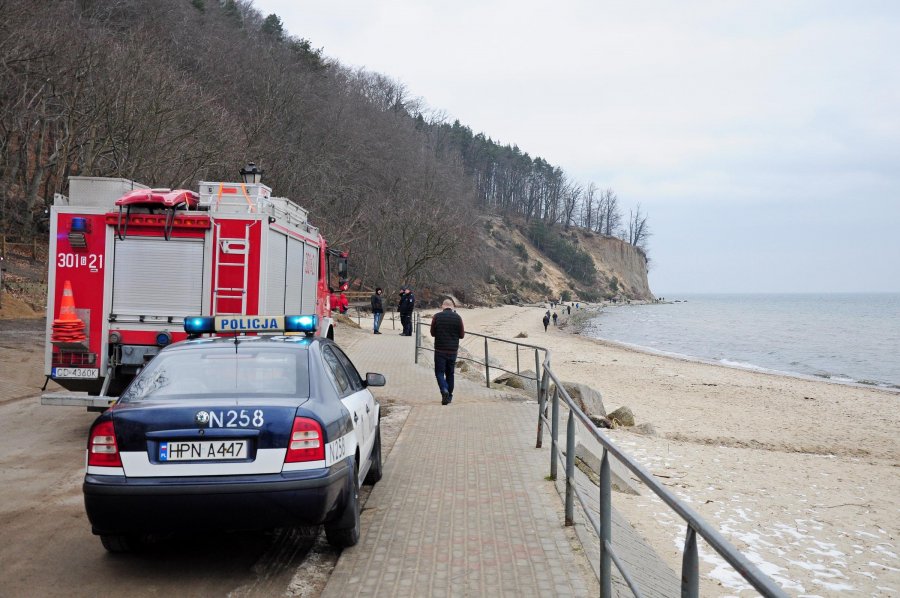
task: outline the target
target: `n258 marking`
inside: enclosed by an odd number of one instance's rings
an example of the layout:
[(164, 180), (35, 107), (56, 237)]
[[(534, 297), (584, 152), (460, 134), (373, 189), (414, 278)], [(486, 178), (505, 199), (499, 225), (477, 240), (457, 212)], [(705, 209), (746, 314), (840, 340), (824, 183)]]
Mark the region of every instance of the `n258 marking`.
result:
[(251, 426), (258, 428), (263, 426), (264, 422), (264, 412), (258, 409), (253, 411), (252, 414), (245, 409), (238, 410), (214, 411), (210, 411), (210, 427), (239, 428), (237, 427), (245, 428)]

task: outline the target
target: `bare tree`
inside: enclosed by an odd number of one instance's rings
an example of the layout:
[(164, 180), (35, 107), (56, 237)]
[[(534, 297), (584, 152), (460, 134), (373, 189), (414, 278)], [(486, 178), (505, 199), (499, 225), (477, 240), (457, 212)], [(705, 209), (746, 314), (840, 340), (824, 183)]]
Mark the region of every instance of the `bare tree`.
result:
[(601, 194), (600, 204), (598, 212), (598, 232), (607, 236), (615, 236), (619, 231), (621, 224), (621, 214), (619, 210), (618, 199), (617, 195), (611, 188), (607, 188)]
[(647, 240), (651, 235), (650, 229), (647, 223), (647, 215), (641, 212), (641, 205), (639, 203), (634, 209), (629, 211), (629, 218), (627, 228), (627, 236), (625, 240), (632, 245), (641, 249), (646, 255), (647, 251), (646, 244)]

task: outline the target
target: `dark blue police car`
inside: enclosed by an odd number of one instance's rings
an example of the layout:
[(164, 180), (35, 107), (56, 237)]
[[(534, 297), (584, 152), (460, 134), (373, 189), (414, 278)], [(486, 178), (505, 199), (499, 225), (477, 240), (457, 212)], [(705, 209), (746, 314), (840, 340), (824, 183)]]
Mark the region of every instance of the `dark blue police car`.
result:
[(134, 549), (147, 534), (205, 530), (261, 530), (281, 527), (324, 524), (327, 540), (337, 548), (357, 544), (360, 532), (359, 483), (376, 483), (382, 475), (379, 405), (367, 388), (385, 384), (383, 375), (370, 373), (363, 379), (343, 351), (330, 340), (311, 337), (316, 325), (316, 316), (239, 317), (185, 318), (185, 329), (194, 335), (226, 329), (235, 333), (278, 330), (305, 334), (272, 336), (240, 334), (194, 338), (164, 348), (130, 384), (113, 406), (92, 424), (87, 449), (87, 468), (83, 487), (87, 514), (93, 529), (107, 550), (118, 553)]

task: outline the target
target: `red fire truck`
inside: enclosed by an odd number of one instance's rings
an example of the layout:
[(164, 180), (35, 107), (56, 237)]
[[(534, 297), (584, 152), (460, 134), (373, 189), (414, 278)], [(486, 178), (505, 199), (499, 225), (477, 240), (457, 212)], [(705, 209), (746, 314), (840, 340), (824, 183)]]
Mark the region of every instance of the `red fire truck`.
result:
[(241, 172), (244, 182), (200, 182), (199, 191), (156, 189), (122, 178), (71, 177), (69, 197), (58, 195), (51, 210), (45, 367), (45, 375), (71, 392), (43, 394), (42, 404), (85, 406), (92, 410), (104, 410), (138, 372), (163, 346), (184, 339), (183, 318), (189, 315), (317, 314), (319, 321), (318, 335), (334, 338), (329, 282), (346, 287), (347, 255), (328, 248), (324, 237), (307, 221), (307, 211), (288, 199), (271, 196), (271, 189), (258, 181), (261, 172), (251, 164)]

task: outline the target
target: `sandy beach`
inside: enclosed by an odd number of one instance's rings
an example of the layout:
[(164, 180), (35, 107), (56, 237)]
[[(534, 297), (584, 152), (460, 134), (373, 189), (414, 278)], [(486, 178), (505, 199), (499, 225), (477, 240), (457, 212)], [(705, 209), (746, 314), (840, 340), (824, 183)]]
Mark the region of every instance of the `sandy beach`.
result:
[[(543, 328), (540, 320), (546, 308), (505, 306), (460, 311), (468, 330), (510, 339), (523, 332), (529, 336), (518, 340), (550, 349), (553, 369), (562, 379), (587, 384), (601, 392), (608, 412), (624, 405), (633, 410), (637, 423), (651, 423), (657, 435), (645, 436), (623, 428), (608, 432), (612, 440), (629, 452), (794, 596), (827, 596), (850, 593), (867, 596), (900, 594), (900, 558), (896, 552), (900, 525), (900, 424), (899, 393), (745, 370), (651, 354), (572, 333), (573, 326)], [(678, 572), (686, 526), (645, 489), (639, 497), (616, 493), (613, 502)], [(742, 579), (701, 542), (701, 571), (712, 577), (714, 586), (704, 585), (704, 595), (755, 595)], [(481, 338), (463, 342), (475, 354), (482, 354)]]

